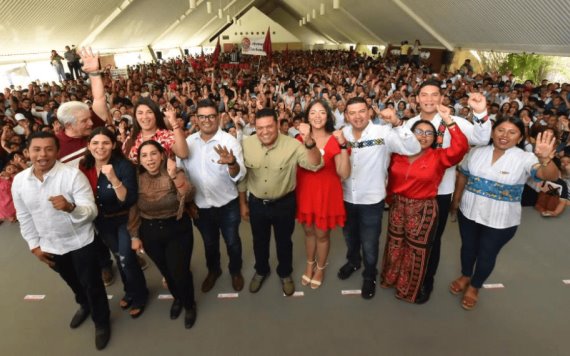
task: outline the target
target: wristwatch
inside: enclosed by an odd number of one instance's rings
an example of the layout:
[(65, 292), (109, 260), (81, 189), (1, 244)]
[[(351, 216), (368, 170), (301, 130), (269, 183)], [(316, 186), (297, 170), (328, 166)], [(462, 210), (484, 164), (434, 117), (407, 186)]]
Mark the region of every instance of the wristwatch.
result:
[(316, 142), (314, 140), (313, 143), (310, 145), (309, 146), (306, 142), (305, 145), (305, 146), (307, 149), (311, 149), (315, 147), (316, 146)]

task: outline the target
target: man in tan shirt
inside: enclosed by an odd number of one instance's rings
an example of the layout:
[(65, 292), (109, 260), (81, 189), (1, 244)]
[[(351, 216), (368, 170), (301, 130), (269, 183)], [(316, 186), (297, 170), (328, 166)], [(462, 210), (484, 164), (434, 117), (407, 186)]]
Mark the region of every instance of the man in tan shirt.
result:
[[(247, 175), (239, 184), (241, 213), (244, 220), (249, 218), (252, 230), (256, 272), (251, 281), (249, 288), (252, 293), (258, 292), (266, 278), (270, 274), (269, 259), (269, 251), (271, 228), (274, 229), (278, 262), (277, 273), (281, 279), (284, 293), (289, 297), (296, 290), (291, 276), (292, 270), (292, 243), (291, 238), (295, 225), (296, 199), (295, 194), (297, 165), (312, 171), (318, 171), (323, 165), (322, 157), (310, 132), (310, 125), (301, 123), (299, 130), (305, 144), (285, 135), (279, 133), (277, 117), (274, 110), (266, 108), (257, 111), (255, 122), (256, 135), (243, 140), (243, 152)], [(249, 201), (245, 196), (249, 190)]]

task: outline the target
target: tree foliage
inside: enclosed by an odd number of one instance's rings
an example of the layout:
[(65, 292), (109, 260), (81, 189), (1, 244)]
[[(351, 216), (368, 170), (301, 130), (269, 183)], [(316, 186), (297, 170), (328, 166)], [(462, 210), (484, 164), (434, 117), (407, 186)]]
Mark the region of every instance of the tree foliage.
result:
[(535, 84), (546, 78), (554, 63), (551, 57), (536, 54), (532, 53), (528, 54), (529, 53), (512, 53), (507, 55), (505, 60), (501, 67), (501, 72), (511, 71), (515, 78), (521, 81), (532, 80)]
[(481, 65), (484, 72), (499, 72), (501, 69), (503, 64), (506, 60), (508, 54), (503, 52), (487, 51), (476, 51), (479, 56)]

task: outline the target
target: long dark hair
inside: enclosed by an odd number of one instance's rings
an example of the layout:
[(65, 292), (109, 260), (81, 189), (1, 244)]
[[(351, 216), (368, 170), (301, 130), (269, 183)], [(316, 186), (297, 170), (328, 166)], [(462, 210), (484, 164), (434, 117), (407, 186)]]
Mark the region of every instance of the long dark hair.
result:
[(413, 124), (410, 130), (411, 130), (413, 134), (415, 129), (419, 124), (428, 124), (434, 132), (435, 133), (433, 137), (434, 139), (431, 146), (429, 147), (433, 148), (437, 148), (437, 131), (435, 127), (431, 122), (432, 121), (420, 119)]
[[(493, 126), (493, 131), (499, 126), (504, 123), (508, 122), (516, 126), (519, 131), (521, 135), (521, 140), (517, 143), (516, 147), (520, 148), (524, 150), (525, 144), (525, 126), (522, 120), (518, 117), (515, 117), (505, 116), (498, 119)], [(492, 138), (490, 142), (491, 144), (493, 143)]]
[(141, 163), (141, 152), (142, 148), (148, 145), (151, 145), (155, 147), (161, 153), (162, 157), (162, 161), (160, 169), (162, 171), (166, 169), (166, 163), (167, 159), (164, 148), (162, 146), (159, 142), (152, 140), (147, 140), (142, 143), (139, 147), (137, 152), (138, 162), (138, 170), (139, 174), (141, 174), (147, 171)]
[(156, 121), (156, 125), (158, 129), (167, 129), (166, 124), (164, 121), (164, 116), (159, 107), (158, 104), (149, 98), (140, 98), (134, 108), (135, 119), (133, 121), (133, 127), (131, 137), (135, 141), (141, 131), (141, 127), (138, 122), (138, 118), (136, 116), (136, 112), (139, 106), (144, 105), (150, 108), (153, 112), (155, 116)]
[[(89, 143), (97, 135), (103, 135), (109, 138), (115, 147), (113, 149), (109, 161), (119, 158), (124, 158), (124, 156), (120, 146), (117, 142), (116, 137), (110, 130), (105, 127), (100, 127), (93, 129), (91, 133), (88, 138)], [(95, 166), (95, 159), (92, 154), (89, 150), (87, 150), (85, 156), (80, 162), (80, 166), (90, 169)]]
[(324, 100), (320, 99), (316, 99), (312, 101), (311, 101), (307, 107), (305, 111), (304, 122), (309, 123), (309, 113), (312, 107), (317, 104), (321, 104), (324, 108), (326, 112), (326, 122), (324, 128), (327, 133), (331, 133), (334, 131), (334, 127), (335, 121), (333, 113), (328, 104)]

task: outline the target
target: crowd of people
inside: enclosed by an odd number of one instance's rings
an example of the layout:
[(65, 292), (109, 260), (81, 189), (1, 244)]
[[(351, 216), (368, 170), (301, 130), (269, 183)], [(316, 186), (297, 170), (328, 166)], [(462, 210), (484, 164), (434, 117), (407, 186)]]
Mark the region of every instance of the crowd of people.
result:
[[(18, 223), (32, 253), (61, 276), (71, 288), (79, 307), (69, 326), (75, 329), (91, 314), (96, 327), (96, 345), (99, 350), (107, 346), (111, 333), (105, 286), (108, 282), (110, 251), (114, 254), (125, 293), (119, 304), (133, 319), (143, 315), (149, 292), (138, 254), (145, 252), (159, 270), (174, 299), (168, 314), (175, 320), (185, 309), (184, 326), (190, 329), (198, 318), (191, 262), (194, 223), (204, 243), (207, 271), (200, 291), (208, 293), (222, 273), (220, 262), (220, 233), (227, 249), (232, 288), (239, 293), (244, 286), (240, 221), (249, 220), (255, 263), (249, 291), (256, 294), (272, 271), (269, 261), (272, 230), (283, 293), (288, 296), (294, 293), (292, 234), (297, 220), (305, 234), (306, 266), (298, 282), (315, 290), (323, 285), (329, 260), (331, 230), (341, 227), (347, 247), (346, 262), (336, 274), (343, 281), (363, 266), (361, 296), (366, 299), (374, 298), (379, 271), (381, 287), (395, 289), (396, 298), (421, 305), (430, 299), (440, 258), (441, 240), (449, 216), (458, 216), (461, 239), (461, 275), (448, 286), (451, 293), (462, 295), (461, 306), (468, 311), (476, 307), (481, 286), (493, 271), (500, 249), (512, 238), (521, 222), (521, 204), (528, 200), (537, 204), (545, 182), (558, 194), (558, 205), (541, 211), (544, 217), (560, 215), (569, 200), (570, 154), (568, 118), (570, 84), (517, 82), (510, 73), (474, 73), (470, 64), (453, 73), (435, 73), (419, 61), (367, 57), (351, 51), (287, 51), (274, 54), (271, 64), (243, 56), (244, 66), (225, 65), (232, 59), (198, 56), (130, 66), (127, 77), (113, 77), (108, 69), (100, 67), (98, 55), (85, 48), (76, 53), (81, 59), (80, 69), (69, 58), (69, 71), (77, 69), (74, 79), (61, 78), (60, 83), (32, 83), (26, 88), (9, 88), (0, 94), (1, 144), (0, 219)], [(382, 214), (389, 207), (387, 237), (381, 262), (379, 257)], [(54, 50), (52, 62), (63, 59)]]

